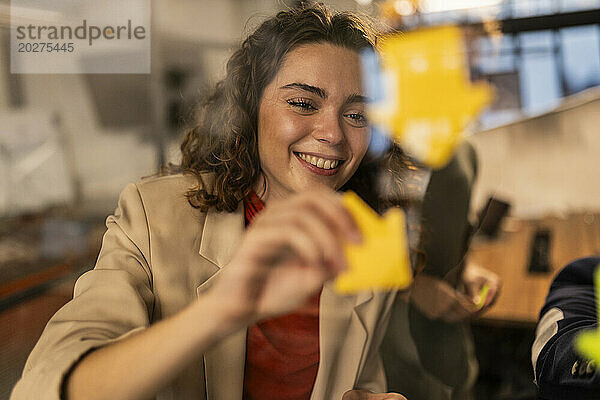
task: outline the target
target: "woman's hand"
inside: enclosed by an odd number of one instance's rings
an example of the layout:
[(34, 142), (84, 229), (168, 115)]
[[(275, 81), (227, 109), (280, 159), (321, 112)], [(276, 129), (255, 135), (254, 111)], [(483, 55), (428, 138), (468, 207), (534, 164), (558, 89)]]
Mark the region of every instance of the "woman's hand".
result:
[(350, 214), (343, 206), (341, 196), (329, 190), (321, 189), (310, 193), (296, 194), (284, 200), (271, 202), (255, 219), (245, 235), (241, 244), (229, 265), (225, 267), (221, 276), (211, 291), (211, 296), (218, 298), (220, 309), (229, 320), (244, 324), (249, 324), (261, 319), (290, 312), (299, 307), (311, 295), (321, 288), (325, 281), (332, 278), (346, 268), (343, 246), (344, 241), (360, 241), (360, 234)]
[[(462, 277), (466, 293), (459, 292), (452, 287), (444, 280), (424, 274), (416, 275), (410, 296), (412, 303), (426, 316), (431, 319), (439, 319), (449, 322), (456, 322), (482, 313), (489, 309), (497, 299), (501, 286), (501, 282), (498, 276), (492, 272), (480, 266), (467, 262)], [(487, 284), (489, 288), (485, 301), (481, 307), (476, 306), (479, 301), (479, 295), (482, 288)]]
[(487, 284), (489, 288), (485, 300), (477, 313), (482, 313), (488, 309), (494, 304), (498, 297), (502, 284), (501, 280), (497, 274), (478, 265), (471, 262), (467, 262), (464, 269), (462, 277), (466, 293), (475, 304), (480, 302), (479, 296), (482, 288)]
[(406, 397), (396, 393), (375, 393), (365, 390), (350, 390), (343, 394), (342, 400), (407, 400)]

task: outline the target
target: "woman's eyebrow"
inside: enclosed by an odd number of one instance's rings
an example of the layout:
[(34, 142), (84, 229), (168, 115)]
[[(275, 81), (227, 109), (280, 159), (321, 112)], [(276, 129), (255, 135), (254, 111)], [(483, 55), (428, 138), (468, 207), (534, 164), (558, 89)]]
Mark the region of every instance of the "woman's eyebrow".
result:
[(280, 88), (295, 88), (310, 92), (315, 94), (319, 96), (324, 99), (328, 98), (327, 92), (323, 89), (318, 87), (303, 83), (299, 83), (295, 82), (297, 83), (291, 83), (283, 86)]
[[(316, 94), (322, 98), (327, 100), (328, 94), (324, 89), (311, 85), (303, 83), (296, 83), (298, 82), (285, 85), (280, 88), (285, 89), (298, 89), (310, 92)], [(369, 103), (369, 98), (360, 94), (356, 93), (351, 95), (346, 99), (344, 103), (348, 104), (357, 103)]]
[(370, 102), (370, 99), (367, 97), (363, 95), (357, 94), (353, 94), (349, 96), (345, 101), (346, 104), (359, 103), (366, 103)]

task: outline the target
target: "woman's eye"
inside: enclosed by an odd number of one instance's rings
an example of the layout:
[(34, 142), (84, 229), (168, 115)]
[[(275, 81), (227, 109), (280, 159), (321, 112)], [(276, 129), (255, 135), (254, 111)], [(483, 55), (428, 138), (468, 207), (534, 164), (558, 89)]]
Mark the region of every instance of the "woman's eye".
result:
[(314, 111), (317, 109), (310, 101), (303, 99), (295, 99), (291, 100), (288, 100), (287, 103), (291, 106), (299, 109), (306, 112)]
[(363, 127), (368, 125), (368, 123), (367, 119), (365, 115), (361, 113), (348, 113), (350, 114), (345, 114), (346, 117), (350, 118), (355, 125)]

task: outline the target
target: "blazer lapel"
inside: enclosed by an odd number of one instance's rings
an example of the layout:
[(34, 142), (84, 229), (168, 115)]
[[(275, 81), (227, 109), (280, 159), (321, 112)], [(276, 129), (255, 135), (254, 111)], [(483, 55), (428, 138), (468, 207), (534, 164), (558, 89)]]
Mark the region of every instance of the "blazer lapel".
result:
[(321, 297), (319, 321), (320, 325), (319, 333), (320, 337), (320, 365), (311, 399), (341, 399), (343, 393), (355, 386), (364, 355), (367, 338), (367, 329), (363, 317), (364, 310), (362, 306), (373, 298), (373, 292), (363, 292), (353, 296), (341, 296), (334, 291), (332, 282), (328, 282), (324, 287)]
[[(204, 355), (207, 400), (234, 399), (242, 399), (243, 393), (243, 385), (246, 345), (246, 328), (231, 335), (220, 342)], [(218, 268), (213, 275), (197, 288), (198, 297), (213, 284), (219, 276), (222, 270), (230, 261), (241, 240), (245, 227), (242, 205), (236, 211), (232, 213), (223, 212), (219, 213), (211, 209), (207, 214), (200, 243), (199, 254)]]
[(224, 212), (217, 212), (211, 208), (207, 213), (203, 229), (200, 243), (199, 254), (206, 259), (210, 261), (220, 268), (228, 264), (241, 241), (245, 227), (245, 221), (243, 211), (243, 205), (240, 205), (236, 211), (232, 213)]

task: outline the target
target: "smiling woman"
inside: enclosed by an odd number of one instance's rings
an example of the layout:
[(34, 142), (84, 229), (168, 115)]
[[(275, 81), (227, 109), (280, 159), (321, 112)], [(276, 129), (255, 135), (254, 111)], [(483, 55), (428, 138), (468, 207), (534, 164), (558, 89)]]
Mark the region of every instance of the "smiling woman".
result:
[[(192, 205), (203, 210), (214, 207), (218, 210), (233, 212), (251, 189), (268, 196), (265, 184), (278, 184), (265, 179), (269, 172), (262, 170), (269, 154), (259, 153), (259, 146), (268, 146), (271, 141), (263, 140), (271, 134), (274, 143), (294, 120), (296, 128), (303, 120), (306, 138), (306, 124), (312, 124), (313, 134), (320, 130), (330, 136), (342, 131), (345, 138), (328, 153), (320, 151), (323, 145), (292, 149), (306, 152), (304, 161), (318, 166), (320, 157), (325, 165), (326, 157), (348, 150), (348, 137), (355, 145), (357, 134), (369, 143), (370, 134), (364, 112), (364, 100), (360, 81), (359, 52), (374, 48), (377, 40), (377, 31), (369, 22), (351, 13), (333, 14), (323, 6), (317, 6), (283, 12), (265, 22), (243, 42), (227, 63), (227, 75), (199, 109), (199, 124), (188, 132), (182, 144), (182, 169), (195, 175), (199, 182), (198, 187), (189, 191), (188, 196)], [(359, 154), (344, 167), (342, 158), (337, 157), (339, 170), (328, 181), (336, 181), (336, 185), (325, 185), (337, 190), (343, 185), (356, 191), (373, 207), (380, 211), (388, 205), (381, 197), (374, 184), (375, 176), (379, 171), (395, 171), (395, 187), (401, 187), (398, 176), (405, 169), (403, 152), (396, 146), (391, 146), (386, 153), (376, 159), (368, 153)], [(293, 114), (277, 113), (280, 117), (303, 116), (284, 121), (284, 125), (259, 129), (266, 123), (277, 123), (263, 117), (285, 105)], [(206, 173), (211, 174), (211, 182), (206, 181)], [(279, 170), (279, 174), (291, 172)], [(349, 93), (338, 93), (343, 89)], [(308, 181), (314, 183), (315, 176)], [(265, 111), (259, 116), (260, 108)]]
[(385, 394), (385, 379), (378, 352), (395, 293), (383, 292), (341, 297), (329, 281), (345, 268), (344, 243), (361, 241), (361, 235), (337, 192), (351, 186), (379, 209), (383, 204), (369, 179), (382, 164), (388, 169), (401, 153), (393, 145), (383, 159), (367, 159), (371, 133), (365, 117), (364, 98), (360, 82), (359, 50), (375, 47), (374, 30), (352, 14), (333, 14), (321, 4), (282, 12), (262, 24), (229, 59), (226, 76), (200, 110), (199, 124), (188, 133), (182, 145), (182, 172), (144, 180), (123, 190), (116, 213), (107, 219), (107, 229), (96, 267), (78, 279), (73, 300), (52, 318), (27, 363), (23, 377), (12, 392), (12, 399), (144, 399), (153, 397), (174, 399), (404, 399), (400, 394)]

